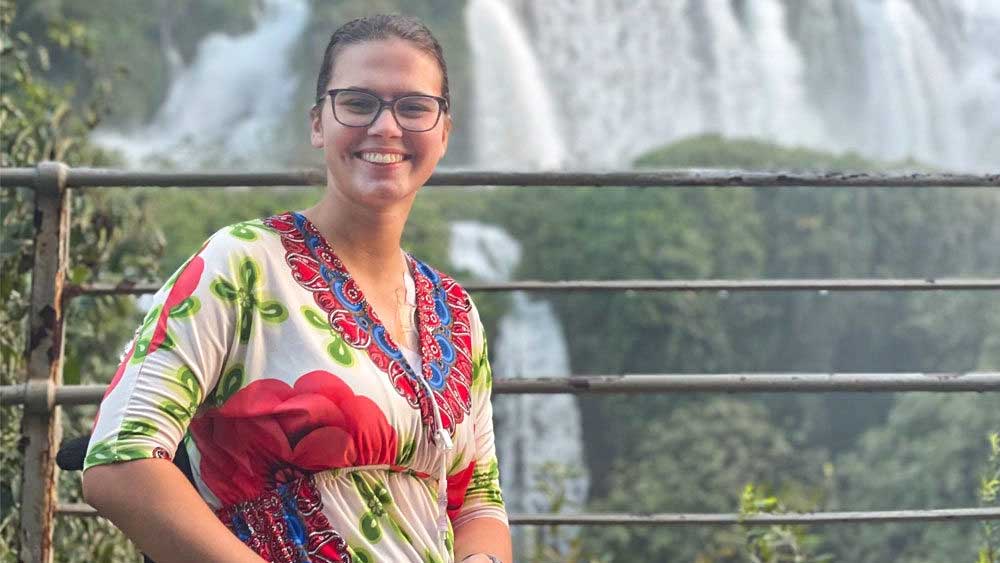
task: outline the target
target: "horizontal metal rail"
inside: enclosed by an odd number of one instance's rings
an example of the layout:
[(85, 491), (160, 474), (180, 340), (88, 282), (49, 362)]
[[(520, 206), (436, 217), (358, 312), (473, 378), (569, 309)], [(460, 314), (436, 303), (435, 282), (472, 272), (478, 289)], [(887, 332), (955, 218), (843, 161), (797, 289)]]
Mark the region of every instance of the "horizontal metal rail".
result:
[[(761, 292), (790, 291), (830, 291), (847, 292), (870, 291), (911, 291), (1000, 290), (1000, 278), (963, 279), (959, 278), (925, 279), (779, 279), (709, 280), (584, 280), (538, 281), (530, 280), (503, 282), (470, 282), (461, 284), (467, 291), (490, 292), (523, 291), (621, 291), (666, 292), (703, 291), (718, 292), (754, 291)], [(67, 286), (63, 294), (69, 299), (82, 295), (139, 295), (155, 293), (161, 284), (123, 282), (118, 284), (99, 283)]]
[[(537, 513), (509, 514), (511, 525), (544, 525), (549, 526), (566, 525), (695, 526), (715, 526), (736, 525), (755, 526), (815, 524), (874, 523), (943, 521), (969, 521), (1000, 520), (1000, 508), (961, 508), (955, 509), (876, 511), (829, 512), (742, 515), (735, 513), (656, 513), (650, 514), (624, 513), (541, 514)], [(66, 503), (58, 506), (57, 513), (62, 516), (95, 517), (98, 513), (86, 503)]]
[[(853, 188), (887, 187), (900, 188), (949, 187), (1000, 187), (1000, 174), (938, 174), (916, 173), (891, 174), (849, 173), (789, 173), (707, 169), (703, 170), (647, 170), (588, 172), (519, 172), (439, 170), (426, 183), (430, 186), (468, 187), (498, 186), (549, 187), (822, 187)], [(151, 172), (85, 168), (67, 168), (67, 188), (116, 187), (260, 187), (321, 185), (326, 183), (325, 173), (318, 169), (264, 172)], [(32, 168), (5, 168), (0, 171), (0, 184), (9, 187), (17, 186), (33, 188), (37, 185), (36, 169)]]
[(647, 525), (670, 526), (719, 526), (740, 524), (750, 526), (863, 523), (1000, 520), (1000, 508), (960, 508), (956, 509), (878, 511), (828, 512), (742, 515), (734, 513), (670, 513), (648, 514), (623, 513), (595, 514), (511, 514), (510, 519), (512, 524), (523, 525)]
[[(965, 373), (800, 373), (690, 374), (656, 374), (572, 376), (560, 378), (505, 378), (499, 375), (494, 378), (493, 390), (495, 394), (623, 393), (736, 392), (784, 393), (797, 392), (1000, 392), (1000, 372), (970, 372)], [(75, 406), (99, 403), (106, 389), (106, 385), (94, 384), (52, 387), (17, 385), (0, 386), (0, 404), (9, 405), (22, 404)]]
[(656, 374), (573, 376), (562, 378), (502, 378), (498, 375), (494, 380), (494, 394), (625, 393), (735, 392), (739, 393), (758, 392), (770, 393), (821, 392), (975, 392), (1000, 391), (1000, 372), (971, 372), (967, 373), (794, 373)]

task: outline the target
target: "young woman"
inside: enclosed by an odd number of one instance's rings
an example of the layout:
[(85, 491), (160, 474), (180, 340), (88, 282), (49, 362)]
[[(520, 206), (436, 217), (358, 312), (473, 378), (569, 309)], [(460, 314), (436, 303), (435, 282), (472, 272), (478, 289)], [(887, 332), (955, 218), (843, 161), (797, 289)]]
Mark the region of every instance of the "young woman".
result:
[[(509, 531), (499, 487), (490, 404), (491, 377), (482, 324), (470, 297), (451, 279), (401, 250), (399, 241), (414, 198), (446, 151), (451, 123), (446, 67), (439, 44), (419, 21), (399, 16), (377, 16), (349, 22), (332, 35), (324, 57), (311, 116), (311, 143), (323, 150), (327, 173), (326, 195), (315, 206), (221, 229), (165, 284), (126, 354), (101, 405), (85, 464), (84, 497), (157, 561), (460, 561), (485, 563), (512, 560)], [(193, 485), (169, 460), (180, 446), (190, 458)]]

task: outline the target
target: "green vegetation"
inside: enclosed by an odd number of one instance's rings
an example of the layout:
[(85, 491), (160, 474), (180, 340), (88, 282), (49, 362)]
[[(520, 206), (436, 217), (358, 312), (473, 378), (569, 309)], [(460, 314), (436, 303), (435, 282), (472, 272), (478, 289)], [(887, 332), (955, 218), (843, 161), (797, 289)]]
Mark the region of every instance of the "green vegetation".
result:
[[(521, 278), (550, 279), (1000, 276), (1000, 196), (995, 191), (963, 189), (540, 189), (487, 191), (429, 190), (419, 198), (404, 239), (408, 250), (447, 270), (448, 221), (472, 219), (501, 226), (522, 243)], [(903, 394), (802, 395), (725, 397), (685, 395), (580, 397), (592, 496), (586, 510), (627, 512), (849, 510), (995, 505), (997, 454), (984, 451), (980, 438), (1000, 427), (994, 396)], [(548, 295), (568, 333), (573, 373), (624, 373), (798, 371), (965, 371), (1000, 367), (1000, 309), (988, 293), (845, 293), (733, 294), (624, 292)], [(192, 59), (198, 40), (213, 29), (248, 30), (256, 3), (233, 0), (191, 0), (152, 4), (146, 12), (123, 0), (25, 2), (2, 0), (2, 165), (26, 167), (46, 158), (77, 165), (114, 165), (114, 157), (97, 150), (86, 137), (102, 120), (125, 125), (150, 117), (166, 91), (163, 33), (172, 38), (183, 61)], [(997, 527), (943, 523), (759, 529), (603, 527), (571, 539), (556, 529), (539, 533), (532, 560), (729, 562), (817, 560), (825, 553), (837, 561), (996, 561)], [(313, 203), (317, 190), (92, 190), (73, 202), (71, 281), (161, 280), (223, 225)], [(460, 8), (443, 1), (314, 2), (312, 18), (295, 58), (304, 84), (298, 108), (308, 106), (316, 64), (330, 32), (347, 18), (378, 11), (405, 11), (427, 19), (449, 52), (458, 132), (467, 131), (470, 83)], [(913, 163), (884, 164), (841, 155), (707, 135), (674, 143), (638, 158), (636, 166), (806, 170), (891, 170), (916, 167)], [(0, 384), (22, 379), (25, 321), (31, 258), (31, 192), (4, 188), (0, 208), (3, 229), (0, 277)], [(69, 384), (106, 382), (121, 348), (141, 318), (130, 299), (78, 298), (70, 309), (65, 378)], [(91, 519), (58, 519), (56, 538), (60, 561), (114, 561), (135, 557), (135, 551), (107, 524)], [(0, 561), (16, 560), (19, 408), (5, 407), (0, 442)], [(291, 148), (295, 165), (319, 164), (315, 153), (304, 149), (304, 115), (286, 120), (303, 144)], [(481, 295), (476, 298), (486, 323), (493, 327), (507, 306), (504, 296)], [(67, 410), (65, 434), (86, 432), (94, 409)], [(79, 500), (78, 474), (63, 475), (59, 494), (64, 501)], [(559, 479), (574, 468), (548, 468), (550, 497), (560, 506)]]
[[(634, 190), (614, 188), (568, 190), (552, 188), (448, 195), (452, 217), (469, 216), (504, 227), (520, 241), (524, 250), (519, 277), (531, 279), (899, 277), (992, 276), (1000, 272), (999, 194), (971, 189), (696, 189)], [(771, 486), (786, 505), (802, 510), (924, 508), (973, 505), (981, 447), (973, 438), (996, 426), (995, 398), (966, 395), (807, 394), (719, 399), (699, 395), (604, 397), (580, 396), (593, 510), (640, 511), (734, 511), (739, 505), (739, 490), (748, 481)], [(863, 372), (897, 371), (956, 372), (996, 368), (997, 311), (986, 293), (793, 293), (779, 294), (633, 293), (548, 295), (568, 332), (573, 373), (684, 373), (778, 371)], [(640, 166), (804, 170), (913, 170), (914, 164), (884, 164), (752, 140), (727, 140), (711, 135), (681, 141), (639, 158)], [(976, 527), (951, 524), (878, 526), (831, 526), (811, 532), (826, 542), (817, 551), (845, 561), (898, 561), (901, 552), (911, 561), (972, 560)], [(625, 562), (639, 555), (650, 560), (745, 561), (743, 533), (728, 529), (601, 528), (586, 531), (585, 540), (590, 556)]]

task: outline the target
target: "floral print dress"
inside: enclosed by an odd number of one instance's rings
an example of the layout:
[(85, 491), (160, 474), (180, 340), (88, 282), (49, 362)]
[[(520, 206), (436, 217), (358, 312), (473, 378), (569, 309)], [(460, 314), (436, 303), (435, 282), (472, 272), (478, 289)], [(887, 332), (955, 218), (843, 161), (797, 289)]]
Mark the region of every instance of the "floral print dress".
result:
[(228, 227), (216, 233), (164, 285), (126, 352), (101, 404), (84, 467), (147, 458), (169, 458), (182, 446), (188, 454), (196, 487), (221, 520), (266, 561), (443, 562), (453, 561), (453, 528), (482, 517), (507, 521), (499, 486), (490, 399), (492, 381), (482, 323), (469, 296), (455, 281), (408, 255), (419, 354), (394, 343), (344, 266), (316, 228), (301, 214), (291, 212)]

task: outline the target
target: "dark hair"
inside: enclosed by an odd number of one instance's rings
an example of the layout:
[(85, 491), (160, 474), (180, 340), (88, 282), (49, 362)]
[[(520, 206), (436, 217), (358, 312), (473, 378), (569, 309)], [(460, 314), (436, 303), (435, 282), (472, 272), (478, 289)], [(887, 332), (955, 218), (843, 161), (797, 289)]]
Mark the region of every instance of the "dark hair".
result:
[(355, 19), (344, 24), (333, 33), (325, 50), (321, 68), (318, 75), (316, 90), (316, 99), (324, 95), (333, 72), (333, 65), (340, 52), (347, 46), (364, 42), (397, 38), (410, 42), (414, 46), (432, 56), (437, 63), (442, 74), (442, 96), (450, 108), (450, 98), (447, 68), (442, 49), (439, 43), (428, 28), (417, 18), (407, 16), (381, 14)]

